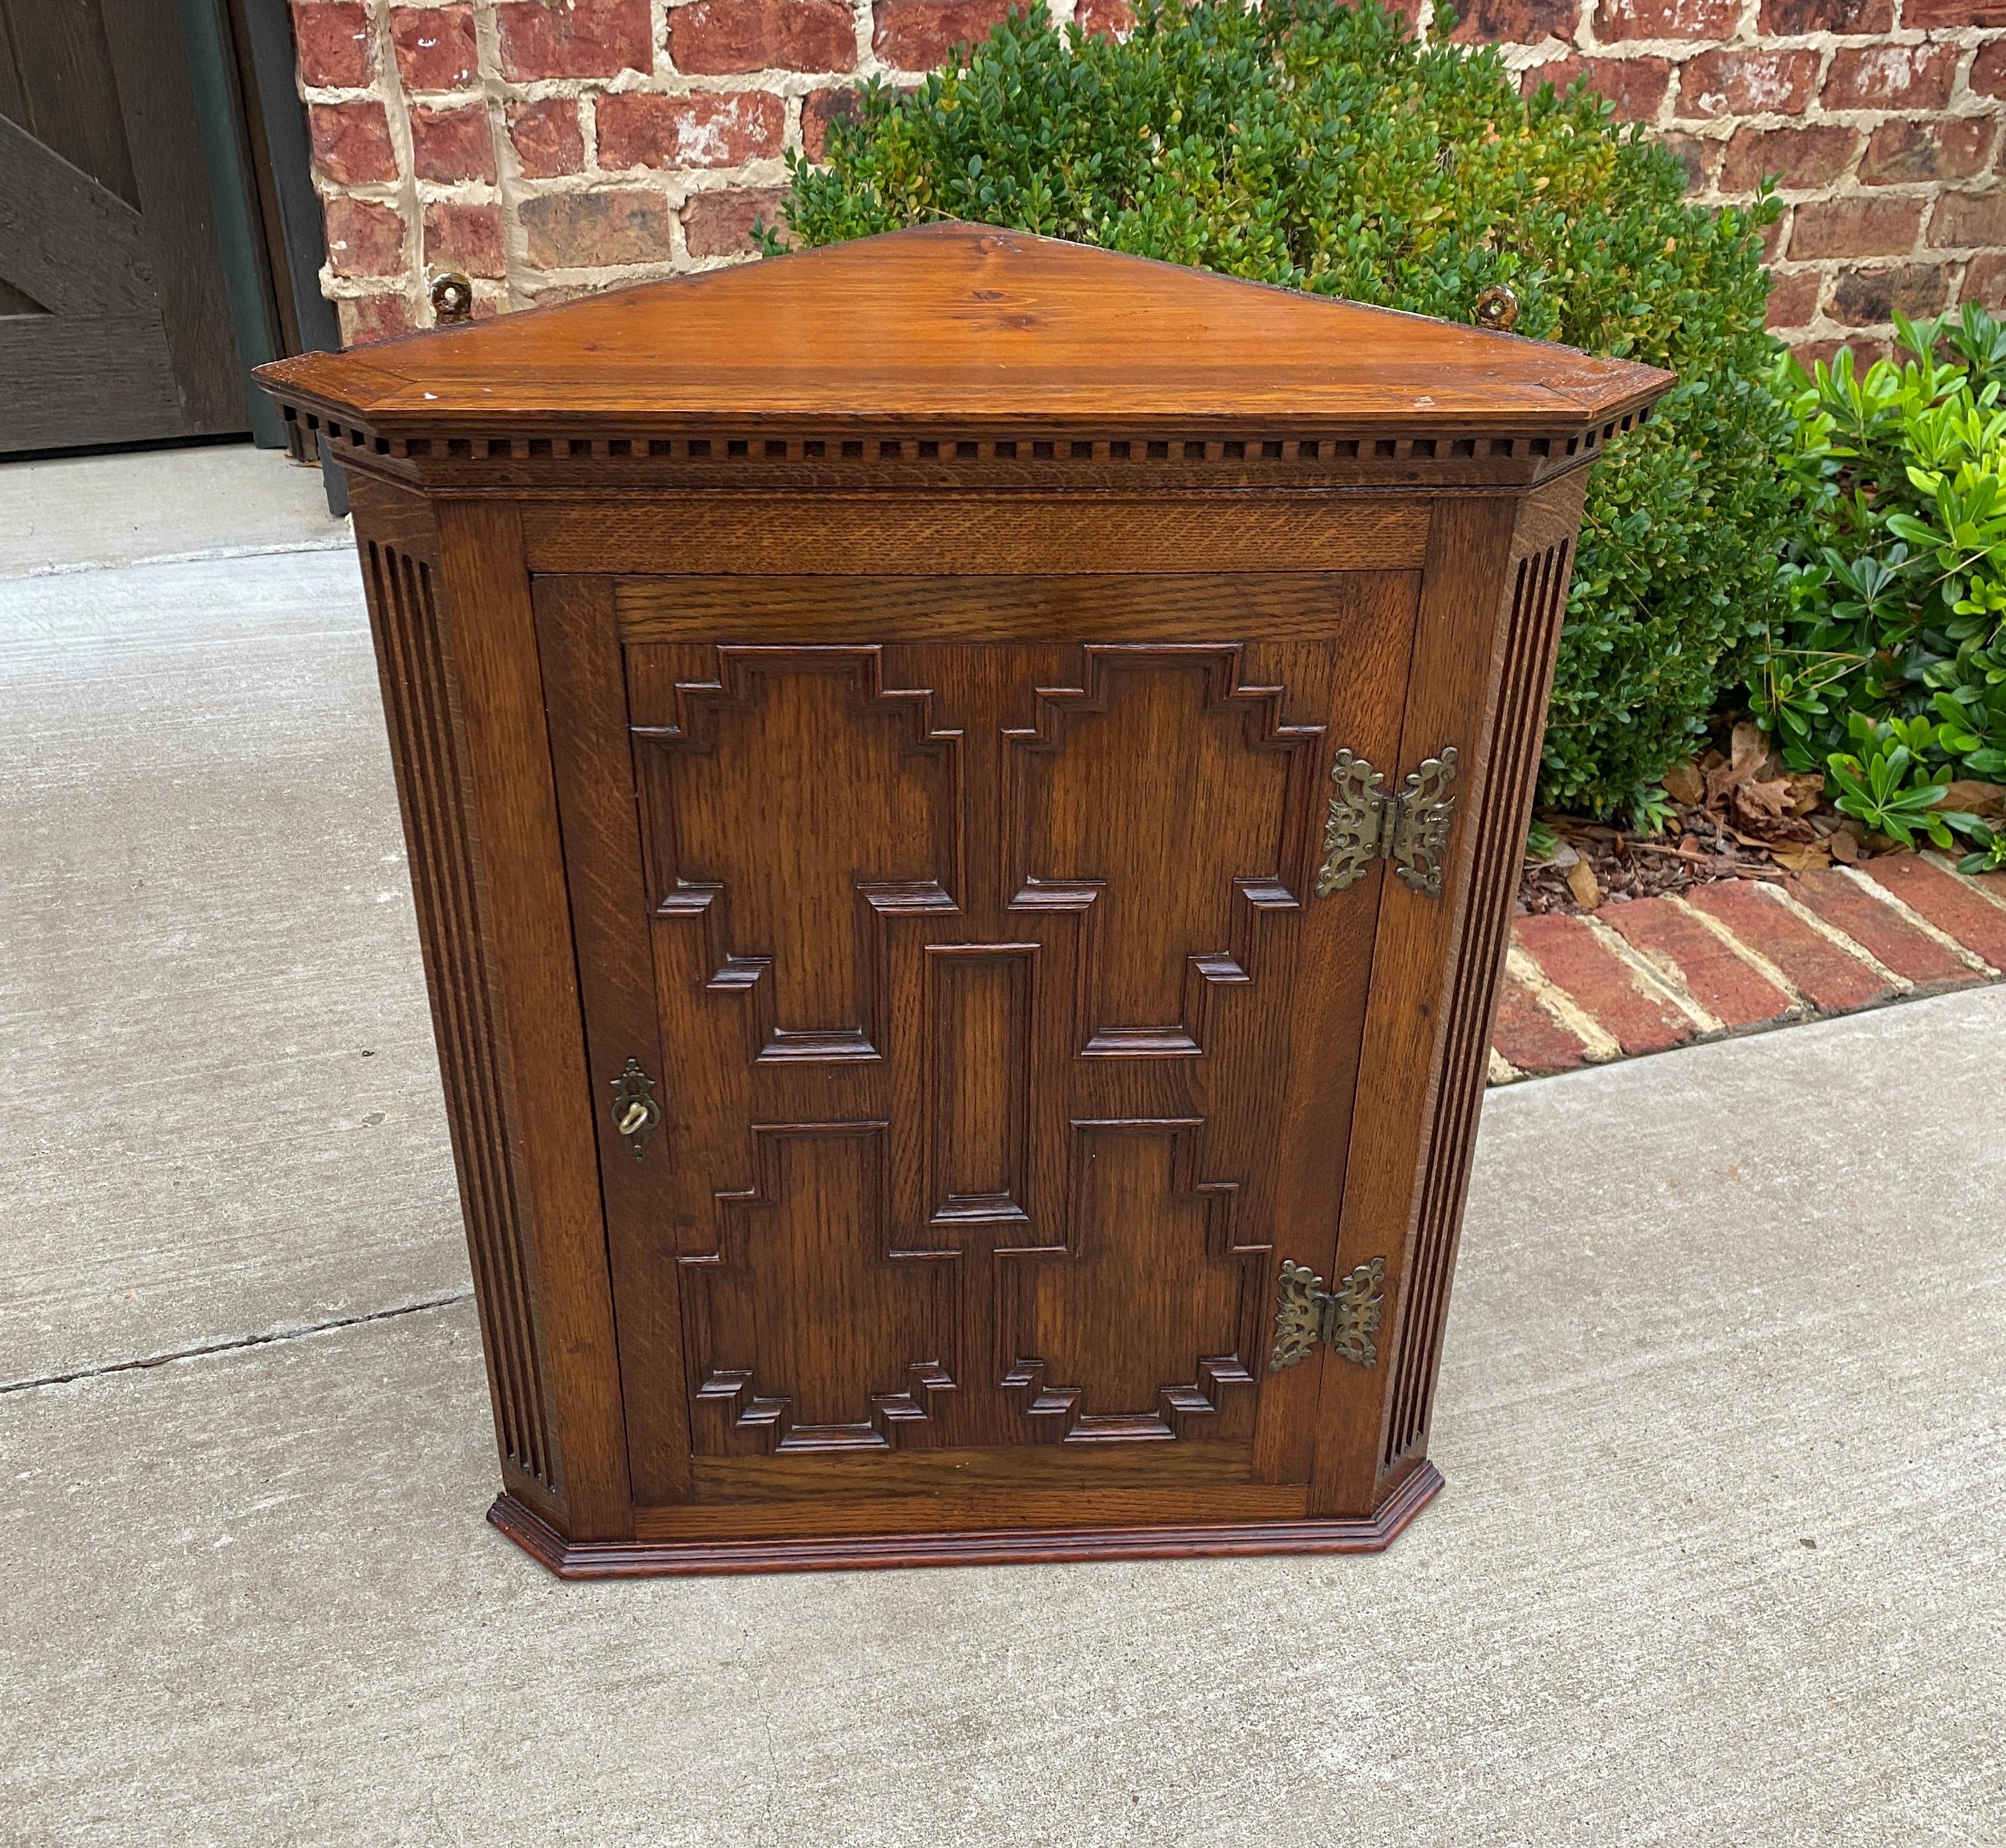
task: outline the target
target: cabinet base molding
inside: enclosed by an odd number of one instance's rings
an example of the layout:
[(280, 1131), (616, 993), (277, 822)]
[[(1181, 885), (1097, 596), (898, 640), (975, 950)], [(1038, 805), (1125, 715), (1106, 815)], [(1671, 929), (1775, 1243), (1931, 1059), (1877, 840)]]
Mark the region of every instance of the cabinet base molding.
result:
[(569, 1542), (509, 1494), (500, 1495), (487, 1512), (490, 1522), (558, 1578), (579, 1580), (649, 1576), (681, 1576), (779, 1572), (1237, 1556), (1365, 1553), (1387, 1548), (1444, 1487), (1444, 1479), (1433, 1463), (1424, 1462), (1371, 1517), (1022, 1531), (982, 1529), (879, 1536), (676, 1541), (647, 1540)]

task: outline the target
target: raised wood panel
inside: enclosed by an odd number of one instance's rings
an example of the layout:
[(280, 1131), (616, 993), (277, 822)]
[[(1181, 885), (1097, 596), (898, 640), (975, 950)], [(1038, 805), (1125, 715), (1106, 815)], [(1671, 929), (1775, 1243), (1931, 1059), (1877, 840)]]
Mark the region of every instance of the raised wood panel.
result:
[(1012, 910), (1072, 914), (1080, 934), (1075, 1049), (1085, 1056), (1200, 1054), (1215, 987), (1250, 981), (1270, 917), (1300, 908), (1321, 729), (1281, 722), (1282, 688), (1244, 685), (1239, 644), (1088, 645), (1081, 685), (1038, 692), (1034, 727), (1007, 734), (1002, 840)]
[[(900, 1249), (893, 1235), (887, 1194), (885, 1123), (755, 1125), (755, 1188), (716, 1195), (717, 1249), (681, 1257), (690, 1360), (698, 1382), (692, 1399), (695, 1445), (705, 1455), (888, 1447), (924, 1438), (934, 1396), (954, 1386), (955, 1253), (943, 1249)], [(824, 1339), (804, 1339), (809, 1321), (827, 1327)]]
[[(790, 1466), (856, 1453), (895, 1495), (907, 1459), (932, 1454), (1234, 1447), (1241, 1480), (1301, 1480), (1307, 1448), (1256, 1442), (1283, 1169), (1302, 1175), (1290, 1254), (1319, 1262), (1335, 1244), (1343, 1108), (1353, 1072), (1344, 1019), (1361, 1016), (1376, 887), (1307, 908), (1333, 735), (1382, 752), (1395, 734), (1418, 584), (1413, 573), (1267, 574), (1253, 603), (1260, 639), (1195, 639), (1230, 613), (1217, 579), (1093, 579), (1082, 598), (1039, 585), (1054, 638), (972, 647), (864, 641), (885, 579), (789, 580), (774, 615), (761, 585), (545, 579), (539, 596), (553, 699), (570, 720), (621, 718), (634, 755), (624, 824), (613, 758), (558, 748), (575, 861), (585, 991), (602, 1085), (627, 1054), (608, 1019), (634, 1005), (658, 1014), (665, 1120), (644, 1165), (605, 1160), (635, 1480), (644, 1507), (674, 1504), (724, 1463)], [(1294, 1104), (1295, 989), (1306, 978), (1331, 1000), (1336, 1033), (1318, 1071), (1324, 1107)], [(1022, 579), (937, 586), (966, 618), (1007, 633)], [(632, 893), (642, 893), (653, 999), (642, 1002), (633, 928)], [(1106, 1334), (1114, 1301), (1136, 1305), (1127, 1333)], [(688, 1394), (679, 1407), (663, 1385), (675, 1355)], [(913, 585), (898, 586), (907, 621), (924, 607)], [(728, 640), (727, 608), (760, 639)]]
[[(674, 684), (670, 722), (635, 727), (642, 750), (644, 829), (659, 916), (702, 931), (710, 987), (743, 997), (754, 1055), (759, 1061), (878, 1058), (883, 1037), (881, 915), (954, 909), (962, 888), (959, 737), (930, 727), (927, 691), (887, 688), (879, 649), (720, 647), (715, 680)], [(843, 825), (829, 825), (839, 804)]]
[(1041, 1441), (1122, 1443), (1196, 1437), (1251, 1439), (1258, 1351), (1268, 1293), (1265, 1242), (1242, 1243), (1236, 1234), (1234, 1184), (1202, 1178), (1202, 1121), (1075, 1122), (1072, 1203), (1064, 1244), (1004, 1251), (1005, 1350), (1014, 1357), (1004, 1384), (1017, 1400), (1028, 1431)]
[(925, 976), (924, 1054), (931, 1082), (925, 1086), (926, 1197), (932, 1223), (1028, 1221), (1036, 944), (931, 944), (924, 946)]

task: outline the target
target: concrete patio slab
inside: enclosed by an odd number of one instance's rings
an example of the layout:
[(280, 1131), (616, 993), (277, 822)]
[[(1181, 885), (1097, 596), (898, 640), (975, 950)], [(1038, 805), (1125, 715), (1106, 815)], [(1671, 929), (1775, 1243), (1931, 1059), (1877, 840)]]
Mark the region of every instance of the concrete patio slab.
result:
[(1988, 987), (1501, 1089), (1487, 1103), (1433, 1445), (1449, 1490), (1387, 1555), (561, 1586), (481, 1523), (495, 1468), (396, 815), (354, 565), (347, 551), (106, 570), (0, 586), (0, 699), (12, 746), (0, 801), (0, 1797), (5, 1848), (213, 1844), (975, 1844), (1605, 1848), (2006, 1841), (2006, 987)]
[(0, 579), (193, 557), (240, 556), (311, 548), (340, 549), (352, 544), (349, 523), (329, 515), (321, 474), (246, 442), (0, 465)]
[(464, 1289), (468, 1280), (403, 847), (355, 558), (348, 551), (135, 568), (0, 583), (0, 700), (9, 745), (0, 806), (0, 1382), (62, 1373), (376, 1310)]
[[(1980, 1129), (2006, 1110), (2006, 992), (1995, 988), (1514, 1088), (1488, 1101), (1434, 1446), (1451, 1486), (1394, 1549), (1378, 1558), (1241, 1560), (561, 1586), (480, 1524), (494, 1473), (472, 1312), (459, 1304), (229, 1354), (0, 1396), (0, 1480), (7, 1484), (0, 1835), (24, 1848), (165, 1843), (982, 1844), (1568, 1845), (1990, 1843), (2006, 1831), (2006, 1337), (2005, 1143)], [(1930, 1086), (1891, 1105), (1886, 1074), (1928, 1072)]]

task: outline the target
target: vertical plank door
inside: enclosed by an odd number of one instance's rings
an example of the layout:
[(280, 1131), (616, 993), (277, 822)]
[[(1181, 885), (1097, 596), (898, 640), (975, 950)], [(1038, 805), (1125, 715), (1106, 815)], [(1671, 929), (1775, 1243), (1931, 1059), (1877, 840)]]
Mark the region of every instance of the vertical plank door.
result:
[(0, 418), (0, 454), (249, 430), (244, 376), (232, 326), (178, 9), (156, 0), (0, 0), (0, 377), (7, 382)]

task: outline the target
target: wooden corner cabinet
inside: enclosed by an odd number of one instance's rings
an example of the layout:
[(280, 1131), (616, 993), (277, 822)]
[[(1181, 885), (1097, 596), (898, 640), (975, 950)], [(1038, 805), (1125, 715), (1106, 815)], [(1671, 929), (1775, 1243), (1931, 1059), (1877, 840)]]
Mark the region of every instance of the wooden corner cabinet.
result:
[(1664, 373), (1550, 346), (973, 225), (942, 224), (262, 370), (285, 415), (347, 467), (406, 828), (502, 1459), (496, 1525), (565, 1575), (1367, 1549), (1385, 1546), (1441, 1485), (1425, 1450), (1500, 966), (1587, 465), (1670, 383)]

